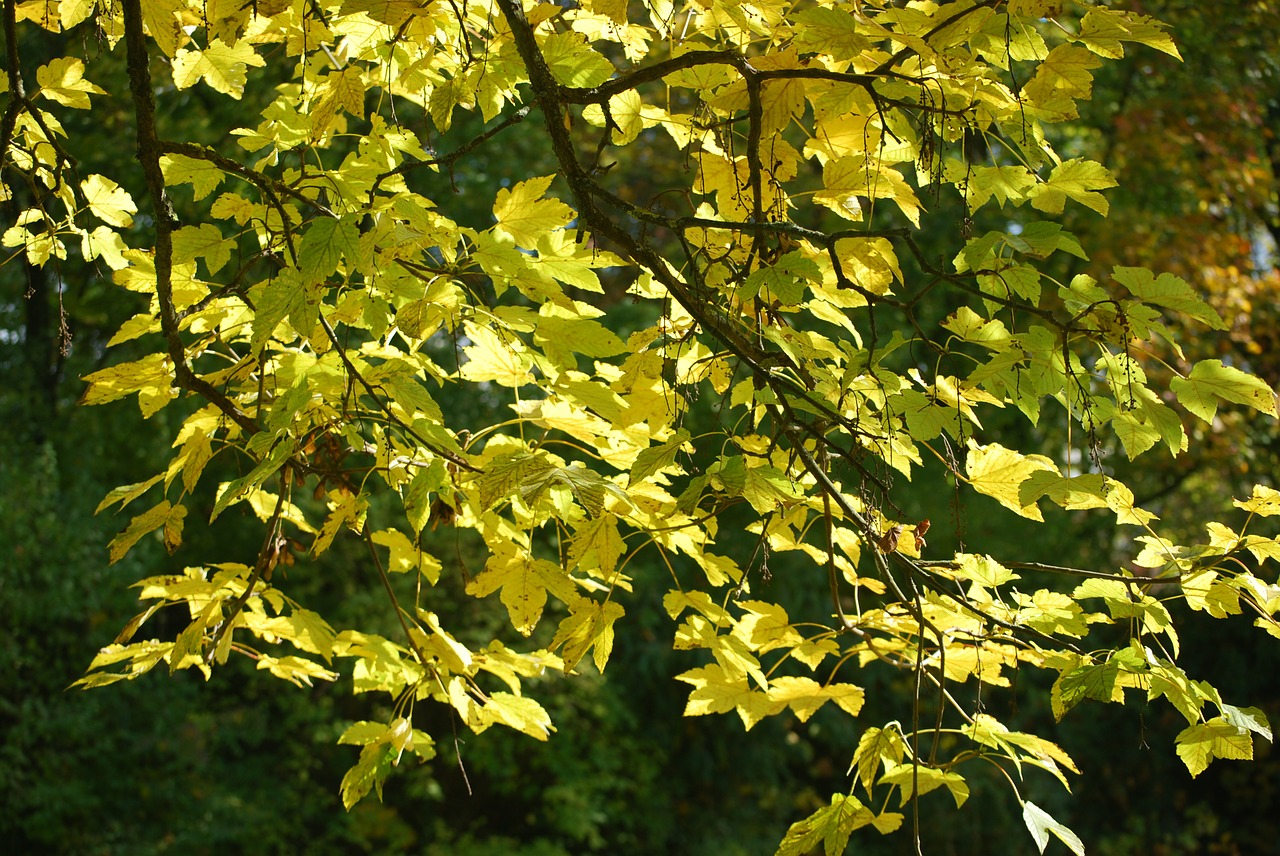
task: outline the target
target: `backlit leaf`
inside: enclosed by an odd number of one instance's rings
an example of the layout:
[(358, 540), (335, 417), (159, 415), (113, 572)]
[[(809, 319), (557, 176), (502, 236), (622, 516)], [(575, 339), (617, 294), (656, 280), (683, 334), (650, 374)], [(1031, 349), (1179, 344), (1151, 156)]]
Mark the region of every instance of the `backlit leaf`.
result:
[(173, 58), (173, 74), (175, 86), (180, 90), (188, 88), (201, 80), (217, 91), (237, 99), (242, 96), (247, 80), (247, 67), (252, 66), (260, 67), (265, 63), (248, 42), (242, 41), (231, 47), (219, 39), (214, 39), (205, 50), (179, 49)]
[(1186, 409), (1206, 422), (1213, 422), (1219, 400), (1248, 406), (1262, 413), (1273, 416), (1277, 416), (1275, 392), (1261, 380), (1236, 368), (1223, 364), (1220, 360), (1212, 359), (1199, 361), (1185, 378), (1177, 377), (1170, 382), (1170, 387)]

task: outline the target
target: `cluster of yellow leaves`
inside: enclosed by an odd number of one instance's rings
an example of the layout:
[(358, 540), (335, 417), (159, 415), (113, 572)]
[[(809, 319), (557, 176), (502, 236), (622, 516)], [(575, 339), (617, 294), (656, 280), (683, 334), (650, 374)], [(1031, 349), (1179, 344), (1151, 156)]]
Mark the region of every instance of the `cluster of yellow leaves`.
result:
[[(1273, 391), (1235, 366), (1204, 360), (1158, 392), (1129, 353), (1134, 341), (1166, 336), (1166, 312), (1219, 328), (1223, 321), (1180, 278), (1117, 266), (1108, 281), (1051, 279), (1042, 262), (1086, 252), (1059, 224), (1034, 220), (961, 240), (949, 266), (937, 267), (891, 219), (919, 227), (930, 193), (951, 186), (973, 212), (993, 202), (1056, 217), (1070, 204), (1106, 216), (1113, 179), (1102, 163), (1057, 155), (1043, 126), (1076, 117), (1098, 67), (1133, 43), (1177, 55), (1166, 30), (1143, 15), (1102, 7), (1068, 16), (1061, 2), (737, 3), (425, 4), (331, 0), (305, 4), (124, 0), (136, 8), (178, 91), (200, 86), (237, 100), (255, 86), (270, 103), (220, 150), (165, 140), (153, 166), (207, 216), (163, 233), (167, 253), (125, 247), (122, 231), (146, 246), (133, 198), (106, 175), (74, 179), (52, 107), (87, 110), (100, 94), (81, 59), (58, 57), (37, 71), (38, 90), (15, 116), (6, 162), (50, 191), (2, 235), (34, 265), (68, 257), (68, 238), (150, 303), (112, 341), (150, 340), (149, 354), (87, 376), (86, 404), (136, 396), (145, 417), (194, 390), (207, 402), (183, 419), (166, 472), (111, 492), (102, 507), (161, 492), (109, 545), (113, 562), (155, 532), (172, 553), (181, 543), (191, 497), (209, 495), (212, 518), (239, 504), (264, 522), (269, 538), (254, 563), (213, 564), (141, 583), (149, 607), (93, 663), (84, 687), (138, 676), (159, 664), (208, 671), (236, 651), (293, 684), (334, 679), (333, 658), (351, 658), (355, 692), (387, 692), (397, 703), (390, 721), (355, 723), (341, 740), (363, 748), (341, 787), (348, 807), (380, 784), (407, 751), (429, 760), (434, 739), (412, 726), (413, 703), (441, 703), (477, 733), (499, 724), (546, 740), (554, 725), (524, 687), (549, 671), (606, 670), (634, 580), (627, 568), (639, 549), (670, 568), (674, 647), (703, 658), (676, 678), (690, 686), (686, 715), (736, 712), (748, 730), (770, 715), (806, 722), (824, 708), (859, 717), (865, 693), (849, 673), (876, 664), (917, 671), (945, 699), (948, 684), (1009, 685), (1008, 670), (1029, 666), (1058, 672), (1051, 700), (1059, 717), (1083, 700), (1122, 701), (1127, 688), (1166, 698), (1189, 719), (1177, 750), (1195, 774), (1213, 758), (1248, 757), (1253, 733), (1271, 738), (1260, 712), (1231, 706), (1175, 665), (1179, 640), (1168, 609), (1130, 572), (1092, 571), (1073, 590), (1015, 588), (1020, 566), (971, 552), (929, 560), (925, 521), (903, 520), (884, 475), (919, 476), (927, 458), (1013, 514), (1042, 521), (1041, 499), (1070, 511), (1105, 509), (1142, 532), (1133, 565), (1179, 581), (1188, 604), (1215, 617), (1255, 609), (1260, 627), (1279, 636), (1280, 590), (1232, 562), (1280, 557), (1276, 540), (1212, 523), (1207, 546), (1164, 541), (1127, 486), (1103, 472), (984, 439), (988, 414), (1010, 405), (1037, 426), (1046, 405), (1093, 444), (1108, 429), (1131, 459), (1162, 445), (1176, 455), (1189, 445), (1180, 409), (1209, 422), (1223, 403), (1277, 415)], [(898, 788), (902, 802), (944, 787), (959, 807), (969, 793), (959, 766), (974, 757), (1045, 770), (1065, 784), (1073, 762), (1057, 745), (956, 706), (957, 752), (925, 762), (900, 726), (867, 727), (851, 760), (856, 786)], [(298, 554), (324, 555), (340, 536), (365, 538), (406, 638), (333, 628), (284, 595), (273, 570)], [(440, 524), (471, 532), (488, 557), (465, 591), (501, 602), (516, 639), (534, 638), (535, 651), (464, 646), (436, 614), (394, 592), (439, 585), (442, 565), (424, 546)], [(486, 189), (487, 226), (420, 192), (423, 172), (465, 170), (465, 154), (514, 132), (534, 98), (545, 116), (558, 171), (534, 170)], [(759, 564), (719, 522), (730, 505), (748, 515), (757, 550), (826, 570), (830, 606), (799, 618), (752, 588)], [(897, 829), (902, 814), (869, 809), (851, 789), (789, 830), (780, 853), (841, 852), (855, 828)], [(646, 202), (611, 182), (604, 152), (644, 142), (654, 157), (687, 164), (687, 174)], [(18, 15), (52, 31), (95, 22), (111, 46), (126, 36), (123, 4), (26, 1)], [(435, 153), (419, 126), (450, 132), (460, 109), (489, 126), (452, 155)], [(187, 608), (191, 621), (174, 641), (129, 641), (159, 607)], [(497, 425), (462, 425), (443, 403), (465, 394), (509, 415)], [(1027, 800), (1023, 819), (1042, 850), (1051, 833), (1081, 853), (1079, 838)], [(921, 328), (916, 308), (936, 286), (955, 297), (937, 335)], [(1088, 654), (1075, 645), (1096, 624), (1125, 624), (1133, 640)], [(624, 330), (606, 315), (625, 282), (644, 319)], [(689, 428), (697, 395), (713, 400), (720, 422), (703, 435)], [(214, 486), (204, 473), (225, 449), (248, 463)], [(1280, 511), (1274, 492), (1262, 487), (1239, 507), (1257, 517)], [(991, 163), (971, 163), (970, 140), (983, 139)]]

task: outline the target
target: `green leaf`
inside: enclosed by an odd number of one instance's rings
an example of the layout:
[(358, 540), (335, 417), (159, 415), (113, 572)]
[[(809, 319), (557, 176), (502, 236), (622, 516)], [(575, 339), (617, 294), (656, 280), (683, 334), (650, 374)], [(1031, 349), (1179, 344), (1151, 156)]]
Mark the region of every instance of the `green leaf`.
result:
[(147, 511), (134, 517), (126, 528), (111, 540), (108, 548), (111, 564), (118, 562), (137, 542), (142, 536), (164, 525), (169, 518), (171, 506), (168, 500), (163, 500)]
[(344, 807), (349, 810), (376, 786), (379, 799), (381, 799), (381, 787), (391, 770), (396, 753), (394, 748), (384, 743), (375, 743), (364, 746), (356, 764), (344, 775), (340, 787), (340, 791)]
[(552, 33), (539, 39), (544, 59), (558, 82), (565, 86), (587, 88), (597, 86), (606, 81), (614, 74), (615, 68), (605, 57), (590, 48), (586, 36), (572, 31)]
[(1261, 380), (1236, 368), (1224, 365), (1220, 360), (1212, 359), (1198, 362), (1186, 378), (1174, 378), (1170, 383), (1170, 387), (1185, 408), (1208, 423), (1212, 424), (1219, 400), (1248, 406), (1260, 412), (1275, 417), (1277, 413), (1275, 392)]
[(342, 219), (324, 218), (316, 220), (303, 235), (298, 255), (299, 269), (305, 281), (312, 283), (323, 281), (337, 270), (340, 261), (344, 256), (350, 264), (359, 258), (359, 231), (355, 222), (346, 217)]
[(1176, 738), (1178, 756), (1183, 760), (1194, 778), (1206, 769), (1210, 762), (1215, 759), (1250, 760), (1254, 757), (1249, 728), (1235, 724), (1220, 716), (1186, 728)]
[(310, 334), (319, 316), (320, 293), (315, 283), (309, 283), (295, 270), (287, 268), (278, 273), (275, 279), (256, 289), (256, 312), (253, 319), (250, 341), (251, 350), (257, 352), (275, 332), (280, 323), (287, 317), (295, 331), (303, 335)]
[(807, 284), (822, 282), (822, 274), (816, 263), (806, 257), (798, 250), (783, 255), (774, 265), (757, 269), (745, 281), (739, 291), (739, 298), (744, 300), (754, 297), (763, 290), (767, 293), (766, 299), (776, 299), (782, 306), (794, 306), (801, 302)]
[(1180, 312), (1217, 330), (1227, 329), (1227, 325), (1213, 308), (1197, 295), (1192, 287), (1185, 281), (1168, 273), (1163, 273), (1158, 277), (1146, 268), (1116, 266), (1113, 270), (1112, 278), (1146, 303)]
[(1066, 200), (1071, 199), (1106, 217), (1110, 208), (1106, 198), (1096, 191), (1117, 186), (1117, 182), (1108, 170), (1099, 163), (1082, 159), (1073, 159), (1064, 162), (1054, 168), (1046, 182), (1035, 186), (1027, 194), (1034, 208), (1053, 214), (1061, 214)]
[(554, 464), (541, 452), (532, 453), (523, 449), (503, 450), (484, 466), (483, 474), (477, 478), (478, 501), (483, 508), (492, 508), (501, 500), (508, 498), (527, 486), (538, 483), (554, 468)]

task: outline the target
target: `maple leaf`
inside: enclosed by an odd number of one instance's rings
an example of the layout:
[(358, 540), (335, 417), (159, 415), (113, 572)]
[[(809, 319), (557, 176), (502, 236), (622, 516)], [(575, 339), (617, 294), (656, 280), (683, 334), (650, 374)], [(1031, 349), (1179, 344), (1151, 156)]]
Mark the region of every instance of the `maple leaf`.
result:
[(1062, 44), (1053, 48), (1037, 68), (1036, 73), (1023, 90), (1028, 99), (1052, 118), (1075, 118), (1078, 114), (1075, 99), (1088, 98), (1092, 91), (1092, 70), (1101, 66), (1102, 61), (1089, 50), (1071, 45)]
[(1077, 40), (1099, 55), (1118, 60), (1125, 55), (1122, 42), (1129, 41), (1152, 47), (1178, 59), (1182, 58), (1165, 27), (1153, 18), (1127, 11), (1095, 8), (1086, 13), (1080, 24)]
[(248, 42), (241, 42), (233, 47), (218, 39), (214, 39), (205, 50), (178, 49), (173, 60), (174, 85), (180, 90), (187, 89), (202, 80), (213, 89), (237, 99), (242, 97), (247, 80), (247, 70), (248, 66), (261, 67), (265, 62)]
[(1209, 424), (1213, 422), (1219, 400), (1248, 406), (1264, 414), (1277, 416), (1276, 393), (1263, 381), (1234, 367), (1223, 364), (1219, 359), (1199, 361), (1185, 378), (1177, 377), (1170, 382), (1170, 386), (1181, 404), (1189, 411)]
[(129, 227), (133, 221), (132, 216), (138, 209), (128, 192), (112, 181), (95, 173), (80, 183), (87, 204), (92, 212), (107, 224), (119, 227)]
[(1250, 498), (1246, 500), (1233, 500), (1233, 505), (1257, 515), (1270, 517), (1280, 515), (1280, 491), (1263, 485), (1254, 485)]
[(1083, 159), (1072, 159), (1056, 166), (1045, 183), (1035, 185), (1028, 193), (1032, 206), (1039, 210), (1055, 214), (1061, 213), (1068, 198), (1080, 203), (1104, 216), (1109, 212), (1108, 200), (1096, 191), (1116, 186), (1117, 182), (1101, 164)]
[(200, 258), (204, 259), (210, 274), (215, 274), (229, 261), (234, 242), (224, 238), (219, 229), (211, 224), (205, 223), (196, 226), (184, 226), (173, 233), (173, 252), (175, 264), (180, 264)]
[(37, 81), (40, 85), (39, 95), (62, 105), (79, 109), (91, 109), (89, 95), (106, 95), (106, 91), (84, 79), (84, 62), (77, 58), (62, 57), (53, 60), (38, 69), (36, 75)]
[(1183, 760), (1193, 777), (1203, 772), (1214, 759), (1248, 760), (1253, 758), (1253, 748), (1249, 730), (1242, 725), (1235, 724), (1220, 716), (1190, 726), (1179, 733), (1176, 739), (1178, 756)]
[(1002, 505), (1022, 516), (1042, 522), (1043, 516), (1034, 503), (1024, 503), (1021, 498), (1022, 484), (1035, 473), (1041, 471), (1057, 472), (1056, 466), (1046, 457), (1039, 455), (1028, 456), (994, 443), (980, 447), (972, 442), (967, 458), (967, 475), (969, 483), (977, 491), (994, 498)]
[(494, 229), (497, 233), (507, 236), (519, 246), (535, 248), (541, 235), (567, 225), (573, 217), (573, 210), (559, 200), (543, 198), (554, 176), (543, 176), (520, 182), (510, 189), (504, 188), (498, 191), (493, 209), (497, 224)]
[(532, 558), (512, 545), (504, 543), (498, 547), (486, 563), (485, 569), (468, 584), (467, 592), (476, 597), (484, 597), (501, 589), (500, 599), (507, 608), (513, 627), (525, 636), (530, 635), (540, 620), (550, 590), (563, 600), (570, 600), (574, 595), (568, 577), (559, 567), (544, 560)]

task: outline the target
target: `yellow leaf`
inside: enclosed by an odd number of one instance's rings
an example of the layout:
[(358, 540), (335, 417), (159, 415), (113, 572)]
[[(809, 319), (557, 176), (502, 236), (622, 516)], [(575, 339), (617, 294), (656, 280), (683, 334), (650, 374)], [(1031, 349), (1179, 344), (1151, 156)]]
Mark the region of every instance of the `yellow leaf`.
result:
[[(313, 544), (311, 550), (312, 555), (319, 556), (327, 550), (338, 533), (347, 525), (356, 532), (362, 531), (368, 501), (362, 496), (352, 493), (343, 492), (336, 503), (331, 503), (332, 508)], [(287, 447), (284, 443), (275, 448)], [(270, 461), (270, 455), (263, 463)], [(228, 488), (226, 494), (233, 492)]]
[(467, 359), (461, 368), (461, 374), (464, 379), (477, 382), (492, 381), (502, 386), (517, 388), (532, 382), (532, 360), (523, 344), (513, 338), (505, 341), (489, 328), (467, 323), (466, 334), (471, 343), (463, 349)]
[(574, 215), (571, 208), (558, 200), (542, 198), (555, 176), (544, 176), (520, 182), (512, 189), (503, 188), (498, 191), (493, 209), (494, 215), (498, 222), (494, 229), (498, 234), (506, 236), (522, 247), (533, 248), (537, 246), (539, 236), (568, 224)]
[(613, 624), (624, 615), (624, 608), (613, 600), (601, 603), (585, 598), (578, 598), (571, 603), (571, 614), (561, 622), (550, 647), (555, 650), (563, 646), (563, 669), (566, 674), (574, 668), (588, 650), (594, 649), (593, 660), (598, 671), (603, 672), (612, 650), (614, 638)]
[(625, 547), (618, 531), (616, 515), (607, 513), (589, 519), (576, 530), (569, 546), (568, 568), (580, 567), (607, 582), (612, 577)]
[(1251, 760), (1253, 756), (1252, 740), (1248, 728), (1234, 724), (1219, 716), (1184, 729), (1177, 737), (1177, 753), (1187, 766), (1193, 777), (1204, 771), (1213, 759)]
[(846, 684), (834, 684), (823, 686), (808, 677), (785, 676), (774, 679), (770, 684), (767, 695), (771, 701), (782, 702), (791, 707), (800, 722), (806, 722), (826, 701), (834, 701), (843, 709), (851, 715), (855, 715), (861, 708), (865, 693), (861, 688)]
[(1032, 105), (1038, 107), (1052, 119), (1070, 119), (1079, 116), (1074, 99), (1090, 97), (1092, 88), (1092, 69), (1101, 66), (1102, 61), (1087, 49), (1061, 43), (1052, 49), (1047, 57), (1038, 67), (1035, 75), (1022, 90)]
[(685, 717), (737, 711), (745, 726), (748, 730), (765, 717), (779, 712), (785, 708), (785, 702), (772, 701), (763, 692), (753, 692), (748, 685), (745, 678), (735, 679), (727, 676), (719, 665), (714, 664), (688, 671), (675, 678), (694, 686), (684, 712)]
[(1277, 415), (1275, 392), (1264, 381), (1235, 367), (1223, 364), (1220, 360), (1212, 359), (1198, 361), (1186, 378), (1176, 377), (1170, 381), (1170, 387), (1182, 405), (1189, 411), (1209, 424), (1213, 422), (1219, 400), (1248, 406), (1260, 412), (1273, 417)]
[(744, 640), (751, 650), (763, 653), (779, 648), (791, 648), (804, 642), (803, 637), (792, 627), (789, 616), (783, 607), (777, 604), (763, 601), (745, 600), (738, 602), (738, 606), (748, 612), (734, 625), (733, 634)]
[(386, 529), (374, 533), (370, 536), (373, 543), (382, 546), (389, 547), (390, 555), (386, 569), (391, 572), (398, 573), (405, 573), (417, 567), (420, 550), (405, 534), (395, 529)]
[(179, 49), (173, 60), (173, 74), (175, 87), (180, 90), (187, 89), (202, 79), (217, 91), (237, 99), (242, 96), (246, 82), (248, 66), (262, 67), (265, 63), (248, 42), (240, 42), (234, 47), (229, 46), (219, 39), (214, 39), (206, 50)]
[(106, 91), (84, 79), (84, 64), (80, 59), (61, 57), (51, 61), (37, 70), (37, 81), (41, 88), (38, 95), (65, 106), (80, 109), (91, 109), (89, 94), (106, 95)]
[(861, 735), (851, 763), (851, 770), (856, 767), (859, 781), (869, 793), (875, 782), (877, 769), (883, 760), (886, 770), (901, 762), (906, 750), (906, 743), (897, 731), (887, 728), (871, 727)]
[(119, 502), (121, 509), (140, 496), (161, 480), (162, 475), (157, 475), (146, 481), (117, 487), (108, 492), (108, 493), (95, 509), (94, 514), (96, 515), (114, 503)]
[(1280, 515), (1280, 491), (1261, 485), (1254, 485), (1250, 499), (1244, 500), (1233, 500), (1233, 505), (1257, 515), (1269, 517)]
[(235, 245), (233, 241), (224, 238), (217, 226), (207, 223), (203, 223), (197, 226), (184, 226), (173, 233), (173, 264), (181, 264), (203, 258), (211, 275), (217, 273), (227, 262)]
[(484, 597), (501, 588), (501, 600), (507, 608), (513, 627), (525, 636), (530, 635), (541, 618), (549, 589), (563, 600), (569, 601), (575, 596), (570, 579), (560, 567), (542, 559), (534, 559), (522, 550), (504, 542), (494, 552), (486, 563), (485, 569), (467, 585), (466, 592), (475, 597)]
[(813, 197), (814, 202), (826, 206), (847, 219), (861, 221), (863, 216), (858, 197), (873, 199), (884, 198), (893, 200), (912, 223), (918, 226), (921, 207), (914, 191), (906, 182), (902, 174), (876, 158), (868, 159), (867, 155), (857, 154), (827, 162), (823, 170), (824, 189)]
[(980, 447), (971, 441), (967, 460), (967, 474), (970, 485), (980, 493), (993, 497), (1002, 505), (1025, 517), (1043, 522), (1042, 513), (1034, 503), (1024, 505), (1021, 499), (1021, 484), (1034, 473), (1041, 471), (1057, 472), (1057, 468), (1050, 459), (1039, 455), (1026, 456), (995, 443)]
[(1102, 56), (1117, 60), (1125, 56), (1122, 42), (1129, 41), (1152, 47), (1181, 60), (1176, 46), (1163, 24), (1150, 17), (1131, 12), (1107, 9), (1090, 9), (1081, 22), (1077, 39), (1089, 49)]
[(482, 731), (491, 724), (503, 724), (542, 741), (547, 740), (550, 732), (554, 730), (549, 715), (534, 699), (516, 696), (505, 692), (490, 693), (487, 703), (478, 711), (479, 725), (475, 730)]
[(293, 656), (278, 658), (260, 654), (256, 666), (258, 670), (267, 670), (274, 676), (288, 681), (298, 686), (313, 686), (312, 680), (317, 679), (336, 682), (338, 675), (309, 660)]
[(361, 70), (357, 65), (349, 65), (340, 72), (330, 72), (325, 78), (318, 91), (318, 97), (311, 110), (311, 138), (316, 141), (323, 136), (333, 124), (338, 109), (340, 109), (357, 118), (364, 119), (364, 104), (365, 86)]
[(989, 556), (963, 553), (959, 553), (955, 557), (958, 565), (954, 572), (957, 578), (970, 580), (988, 588), (995, 588), (1014, 580), (1020, 579), (1019, 575), (1007, 569)]
[(85, 404), (102, 404), (117, 400), (138, 391), (148, 389), (155, 391), (170, 388), (172, 375), (166, 354), (154, 353), (133, 362), (125, 363), (95, 372), (83, 378), (89, 385), (81, 401)]
[(128, 192), (113, 181), (98, 174), (92, 174), (80, 184), (88, 206), (94, 215), (109, 225), (126, 228), (132, 224), (132, 216), (138, 209)]
[[(91, 232), (81, 233), (81, 252), (86, 260), (101, 259), (111, 270), (120, 270), (128, 266), (129, 262), (124, 256), (127, 247), (119, 234), (107, 226), (98, 226)], [(108, 344), (115, 344), (114, 340)]]
[[(187, 0), (142, 0), (141, 5), (142, 18), (148, 33), (166, 56), (172, 57), (180, 41), (185, 42), (187, 38), (182, 29), (183, 19), (181, 14), (187, 11)], [(217, 8), (209, 8), (204, 11), (205, 24), (211, 23), (217, 14)]]
[(161, 157), (160, 164), (167, 186), (186, 182), (193, 186), (195, 200), (202, 199), (215, 189), (224, 178), (224, 173), (215, 165), (207, 160), (176, 154), (168, 154)]
[(96, 0), (62, 0), (57, 4), (59, 15), (64, 32), (81, 23), (91, 15), (96, 5)]
[(164, 523), (163, 538), (166, 549), (170, 554), (174, 554), (182, 542), (182, 532), (187, 510), (184, 505), (180, 504), (172, 507)]

